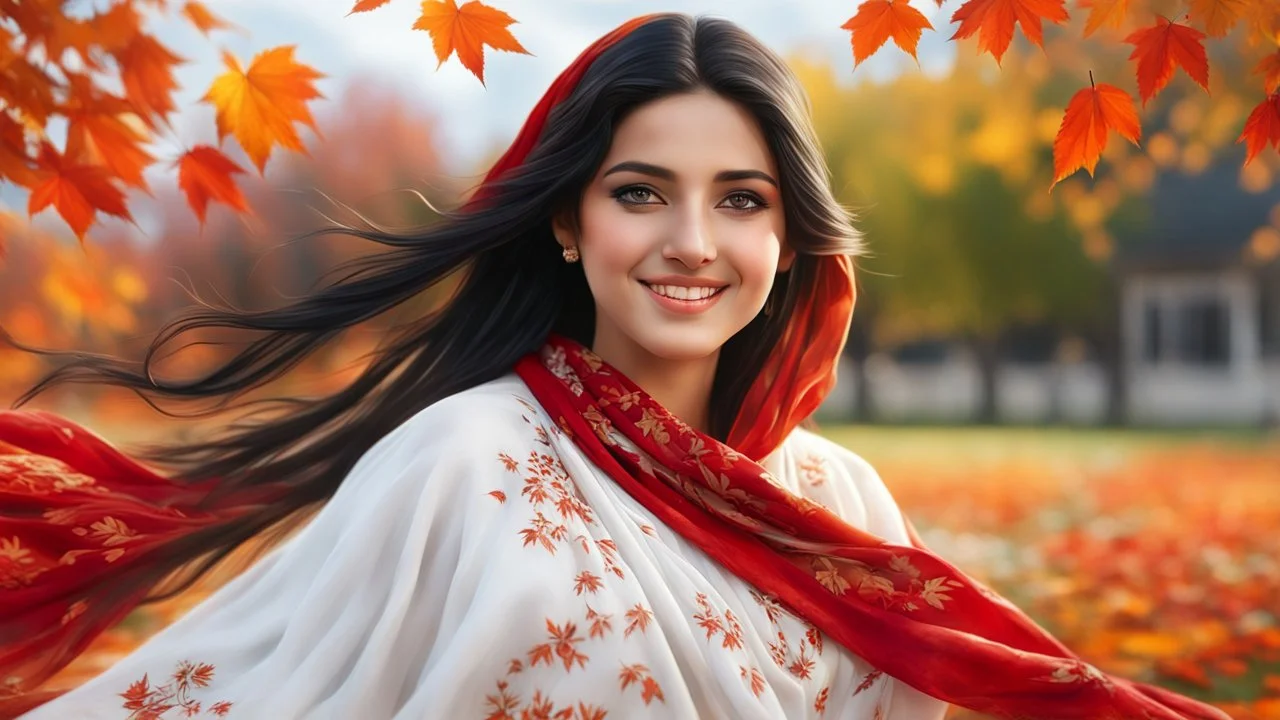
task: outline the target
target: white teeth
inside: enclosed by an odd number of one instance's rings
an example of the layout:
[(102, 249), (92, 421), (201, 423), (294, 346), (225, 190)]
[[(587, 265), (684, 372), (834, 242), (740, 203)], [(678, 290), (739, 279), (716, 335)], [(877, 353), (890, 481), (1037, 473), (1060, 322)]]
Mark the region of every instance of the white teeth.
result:
[(656, 285), (648, 285), (657, 294), (676, 299), (685, 300), (698, 300), (707, 298), (717, 293), (721, 288), (701, 287), (691, 287)]

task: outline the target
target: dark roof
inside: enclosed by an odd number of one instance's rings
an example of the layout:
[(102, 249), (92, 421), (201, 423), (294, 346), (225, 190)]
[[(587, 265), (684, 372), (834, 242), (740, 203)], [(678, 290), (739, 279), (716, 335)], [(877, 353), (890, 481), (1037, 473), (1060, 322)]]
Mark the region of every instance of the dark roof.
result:
[(1229, 153), (1199, 175), (1188, 175), (1176, 170), (1159, 173), (1138, 213), (1121, 213), (1108, 225), (1117, 241), (1113, 264), (1119, 270), (1166, 270), (1219, 268), (1242, 265), (1243, 250), (1258, 227), (1268, 224), (1272, 207), (1280, 203), (1280, 183), (1261, 193), (1250, 193), (1241, 188), (1238, 181), (1243, 154)]

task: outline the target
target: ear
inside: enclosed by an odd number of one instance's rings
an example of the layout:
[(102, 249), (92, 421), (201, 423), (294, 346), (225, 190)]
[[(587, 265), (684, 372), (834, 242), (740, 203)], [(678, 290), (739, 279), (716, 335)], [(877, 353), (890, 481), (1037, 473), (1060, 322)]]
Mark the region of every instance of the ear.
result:
[(796, 258), (796, 252), (788, 245), (785, 242), (782, 246), (779, 258), (777, 272), (780, 273), (788, 272), (791, 268)]
[(571, 212), (563, 211), (555, 214), (552, 219), (552, 229), (557, 242), (564, 248), (576, 247), (578, 234), (577, 223)]

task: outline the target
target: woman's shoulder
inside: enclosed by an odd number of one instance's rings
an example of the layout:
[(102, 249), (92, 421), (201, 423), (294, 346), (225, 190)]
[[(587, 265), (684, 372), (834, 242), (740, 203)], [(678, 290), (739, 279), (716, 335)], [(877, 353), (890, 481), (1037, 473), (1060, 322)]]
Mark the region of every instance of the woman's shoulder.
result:
[(794, 464), (799, 486), (813, 499), (827, 505), (855, 525), (895, 543), (908, 543), (908, 536), (900, 509), (888, 487), (875, 467), (855, 451), (814, 431), (798, 427), (789, 435), (785, 444), (787, 461)]
[(491, 443), (527, 433), (540, 409), (532, 394), (514, 371), (506, 374), (447, 396), (418, 411), (389, 434), (386, 440), (408, 438), (435, 443)]

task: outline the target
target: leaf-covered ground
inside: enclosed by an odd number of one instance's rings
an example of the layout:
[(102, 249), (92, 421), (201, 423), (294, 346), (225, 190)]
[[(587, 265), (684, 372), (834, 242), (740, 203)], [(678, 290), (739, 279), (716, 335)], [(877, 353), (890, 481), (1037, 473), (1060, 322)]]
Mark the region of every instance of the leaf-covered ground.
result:
[[(1280, 719), (1280, 440), (1251, 436), (1119, 433), (1088, 431), (828, 427), (824, 432), (872, 461), (933, 549), (1002, 592), (1090, 661), (1111, 672), (1160, 684), (1217, 704), (1238, 720)], [(159, 606), (142, 609), (105, 636), (50, 684), (75, 684), (93, 675), (199, 600), (205, 589)], [(970, 720), (978, 715), (956, 709), (949, 717)]]

